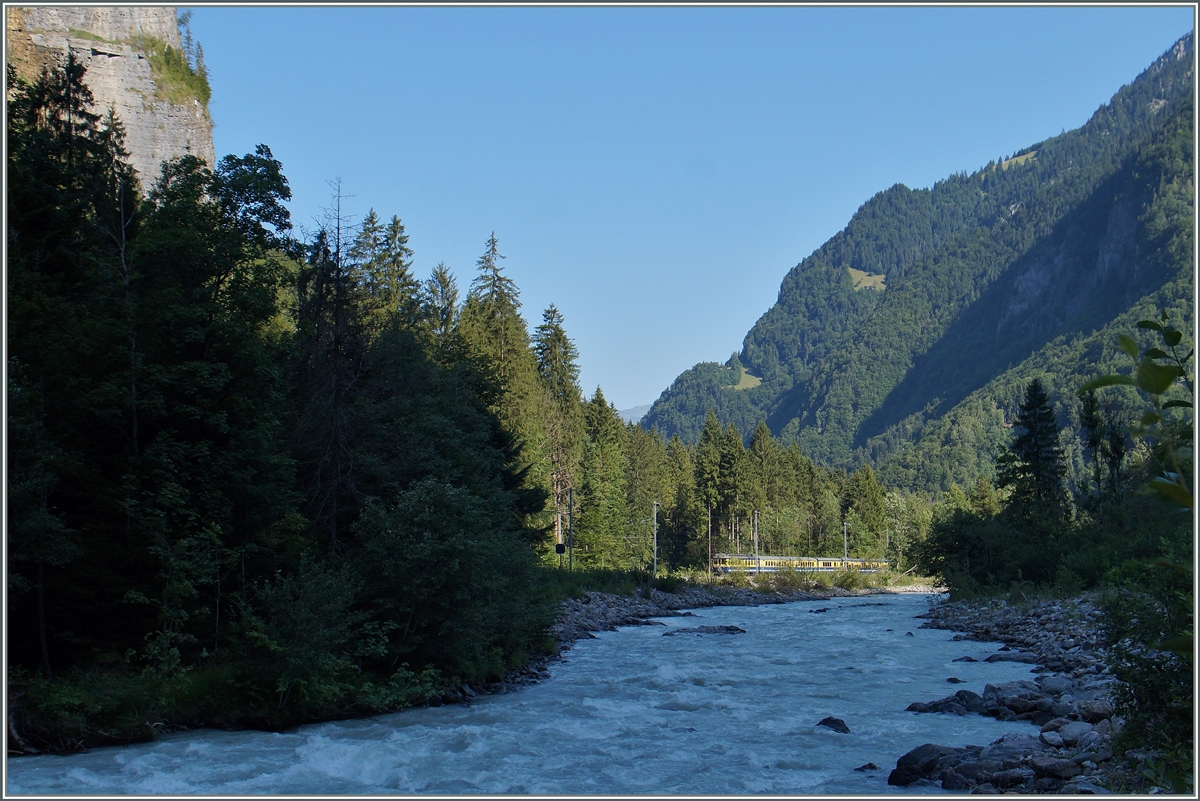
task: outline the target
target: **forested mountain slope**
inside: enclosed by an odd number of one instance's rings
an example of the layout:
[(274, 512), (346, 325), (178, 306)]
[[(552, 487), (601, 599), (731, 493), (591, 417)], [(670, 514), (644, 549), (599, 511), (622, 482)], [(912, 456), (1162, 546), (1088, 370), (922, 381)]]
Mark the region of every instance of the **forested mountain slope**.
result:
[(1193, 39), (1189, 33), (1080, 127), (969, 174), (952, 175), (926, 191), (896, 185), (865, 202), (846, 227), (785, 275), (777, 301), (746, 335), (741, 352), (725, 365), (703, 363), (682, 374), (656, 402), (642, 423), (694, 442), (709, 408), (745, 433), (765, 418), (772, 431), (825, 465), (851, 467), (871, 460), (886, 483), (934, 491), (987, 473), (1019, 396), (1021, 382), (1040, 374), (1066, 423), (1078, 384), (1114, 365), (1112, 338), (1158, 306), (1175, 306), (1190, 330), (1192, 297)]

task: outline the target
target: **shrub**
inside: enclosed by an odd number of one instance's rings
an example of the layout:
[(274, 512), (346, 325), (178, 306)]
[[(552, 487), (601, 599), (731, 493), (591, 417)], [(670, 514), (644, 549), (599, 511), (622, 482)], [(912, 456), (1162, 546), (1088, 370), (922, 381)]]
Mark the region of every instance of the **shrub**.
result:
[(175, 104), (181, 104), (193, 99), (206, 109), (211, 96), (211, 90), (207, 77), (207, 71), (201, 63), (194, 69), (188, 62), (186, 54), (155, 37), (142, 35), (133, 38), (130, 45), (146, 54), (156, 86), (156, 93), (160, 98)]

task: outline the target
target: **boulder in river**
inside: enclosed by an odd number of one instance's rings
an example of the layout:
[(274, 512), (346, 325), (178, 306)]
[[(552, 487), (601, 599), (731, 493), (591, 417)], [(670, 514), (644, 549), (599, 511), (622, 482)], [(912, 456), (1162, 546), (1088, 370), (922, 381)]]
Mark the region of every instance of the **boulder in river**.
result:
[(698, 627), (674, 629), (663, 633), (663, 636), (673, 636), (683, 634), (733, 634), (746, 633), (746, 631), (737, 626), (732, 625), (714, 626), (703, 625)]
[(826, 727), (840, 733), (847, 734), (851, 732), (843, 720), (833, 717), (826, 717), (815, 725)]

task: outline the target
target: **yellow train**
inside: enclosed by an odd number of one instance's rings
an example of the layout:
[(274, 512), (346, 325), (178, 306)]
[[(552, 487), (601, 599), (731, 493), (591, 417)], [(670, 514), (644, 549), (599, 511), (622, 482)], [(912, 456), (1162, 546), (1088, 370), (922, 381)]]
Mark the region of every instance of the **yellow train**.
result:
[(825, 572), (856, 570), (860, 572), (875, 572), (888, 569), (887, 560), (849, 559), (834, 557), (756, 556), (752, 554), (714, 554), (713, 565), (714, 571), (725, 573), (746, 571), (771, 572), (786, 570)]

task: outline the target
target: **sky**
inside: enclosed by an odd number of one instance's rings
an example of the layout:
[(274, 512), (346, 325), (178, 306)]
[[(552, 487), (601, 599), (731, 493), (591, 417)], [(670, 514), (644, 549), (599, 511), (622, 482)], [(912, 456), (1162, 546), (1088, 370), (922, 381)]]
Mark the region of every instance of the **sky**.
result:
[(773, 302), (786, 272), (844, 227), (864, 201), (897, 183), (920, 189), (1080, 125), (1194, 25), (1192, 6), (1154, 7), (250, 7), (192, 6), (191, 31), (202, 46), (211, 86), (216, 153), (243, 155), (265, 142), (282, 163), (293, 193), (290, 209), (298, 230), (312, 232), (333, 202), (330, 182), (341, 179), (343, 212), (358, 223), (369, 210), (403, 219), (421, 280), (441, 261), (451, 266), (464, 296), (490, 233), (496, 232), (505, 270), (521, 290), (522, 311), (532, 331), (548, 304), (556, 304), (577, 347), (585, 396), (598, 387), (620, 410), (653, 402), (681, 372), (701, 361), (726, 361)]

